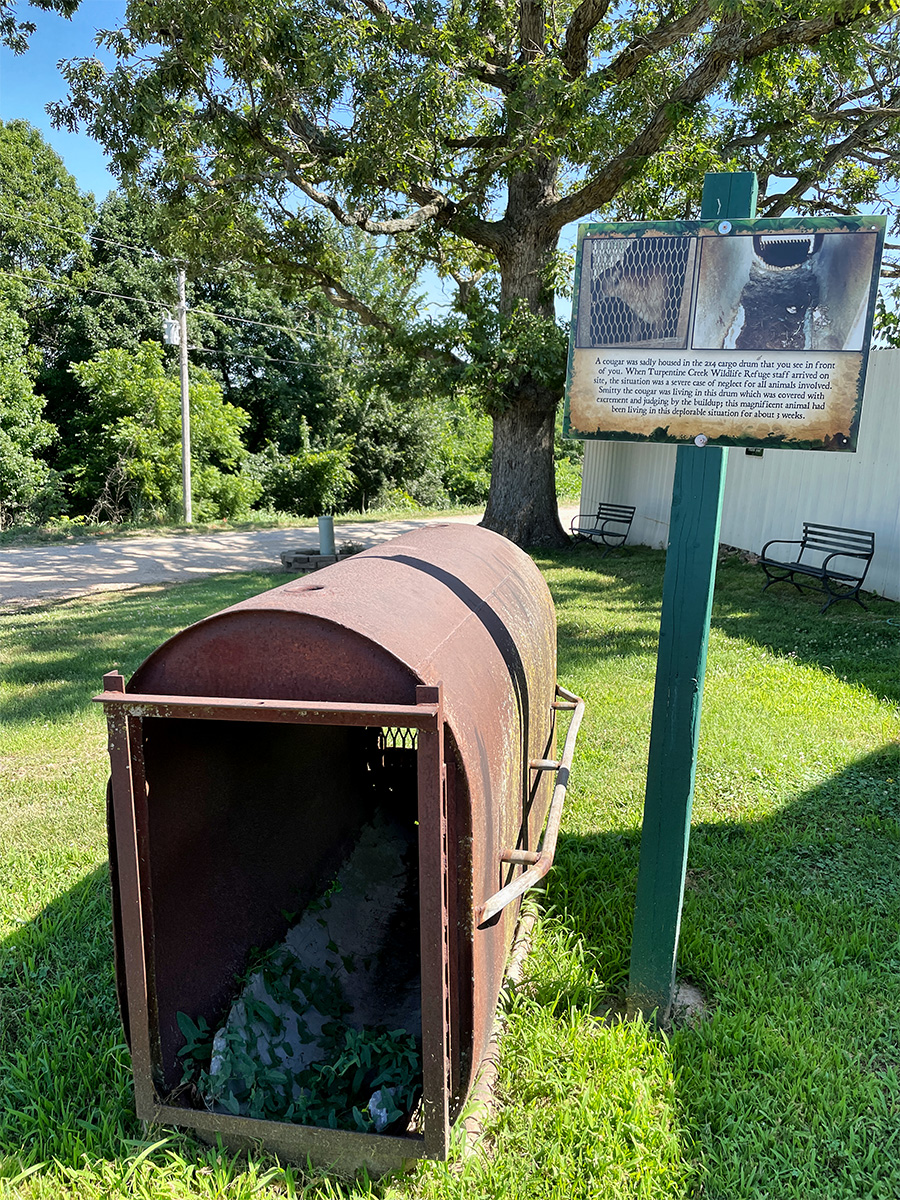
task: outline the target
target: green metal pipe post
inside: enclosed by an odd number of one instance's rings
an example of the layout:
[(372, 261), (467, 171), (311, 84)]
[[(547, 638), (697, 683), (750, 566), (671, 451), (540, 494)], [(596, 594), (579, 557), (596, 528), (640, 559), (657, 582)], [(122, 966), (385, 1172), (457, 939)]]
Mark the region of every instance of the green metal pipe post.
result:
[[(675, 993), (675, 972), (689, 838), (700, 717), (727, 456), (726, 447), (680, 445), (677, 454), (664, 582), (660, 633), (634, 923), (628, 996), (628, 1009), (667, 1022)], [(701, 219), (752, 217), (756, 209), (757, 181), (754, 173), (721, 174), (705, 176), (701, 212)]]

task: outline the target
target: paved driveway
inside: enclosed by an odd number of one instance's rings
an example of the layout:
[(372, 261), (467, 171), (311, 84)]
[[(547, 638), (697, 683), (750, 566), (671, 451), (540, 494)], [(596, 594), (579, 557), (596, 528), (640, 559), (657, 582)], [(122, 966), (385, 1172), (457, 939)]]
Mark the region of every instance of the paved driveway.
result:
[[(93, 592), (116, 590), (148, 584), (181, 581), (229, 571), (281, 570), (280, 553), (287, 549), (318, 546), (318, 533), (315, 523), (297, 527), (235, 532), (102, 539), (81, 543), (0, 549), (0, 612)], [(335, 541), (339, 548), (345, 541), (370, 546), (431, 522), (411, 519), (372, 523), (335, 524)], [(440, 520), (477, 524), (480, 515), (444, 517)], [(559, 510), (565, 529), (578, 508), (566, 508)]]

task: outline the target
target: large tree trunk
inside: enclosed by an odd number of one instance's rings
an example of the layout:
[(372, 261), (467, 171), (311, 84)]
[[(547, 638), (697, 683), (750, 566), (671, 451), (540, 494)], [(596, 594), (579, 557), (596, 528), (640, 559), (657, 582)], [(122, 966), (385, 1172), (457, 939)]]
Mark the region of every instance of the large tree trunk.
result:
[[(526, 374), (516, 393), (509, 396), (507, 406), (493, 414), (492, 468), (488, 502), (482, 525), (523, 546), (563, 547), (569, 540), (559, 521), (555, 482), (554, 439), (556, 410), (561, 394)], [(556, 247), (557, 233), (542, 227), (533, 214), (538, 199), (554, 193), (556, 162), (541, 161), (532, 172), (523, 173), (510, 180), (507, 220), (511, 229), (507, 249), (498, 253), (501, 276), (500, 312), (508, 319), (522, 301), (534, 312), (550, 321), (554, 319), (554, 295), (547, 283), (549, 265)], [(525, 213), (531, 218), (517, 220), (517, 214)]]
[(554, 450), (555, 404), (552, 399), (542, 404), (523, 399), (493, 418), (492, 470), (488, 502), (482, 524), (521, 546), (563, 547), (569, 540), (559, 521), (555, 482)]

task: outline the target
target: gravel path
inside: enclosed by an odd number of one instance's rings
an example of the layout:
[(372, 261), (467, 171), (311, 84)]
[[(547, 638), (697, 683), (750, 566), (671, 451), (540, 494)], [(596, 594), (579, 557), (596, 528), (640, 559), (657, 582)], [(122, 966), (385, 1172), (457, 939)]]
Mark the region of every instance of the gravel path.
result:
[[(118, 538), (80, 543), (3, 548), (0, 552), (0, 611), (8, 611), (94, 592), (126, 589), (143, 585), (187, 580), (232, 571), (281, 571), (280, 552), (319, 544), (316, 524), (295, 527), (224, 533)], [(335, 523), (335, 542), (338, 547), (349, 541), (368, 547), (432, 522), (411, 519), (372, 523)], [(560, 516), (566, 530), (578, 508), (560, 508)], [(440, 520), (478, 524), (479, 515), (445, 517)]]

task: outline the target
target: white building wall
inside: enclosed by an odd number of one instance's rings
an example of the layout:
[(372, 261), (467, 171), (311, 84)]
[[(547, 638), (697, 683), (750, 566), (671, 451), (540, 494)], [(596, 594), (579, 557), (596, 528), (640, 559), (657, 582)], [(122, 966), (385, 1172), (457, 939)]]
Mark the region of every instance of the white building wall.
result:
[[(900, 601), (900, 349), (871, 352), (856, 454), (771, 449), (759, 457), (746, 455), (742, 447), (730, 447), (720, 536), (721, 542), (757, 553), (769, 538), (800, 538), (803, 520), (875, 531), (875, 555), (866, 580), (865, 589)], [(581, 511), (593, 512), (601, 501), (635, 505), (636, 510), (630, 541), (663, 549), (667, 544), (676, 447), (596, 440), (586, 444)]]

